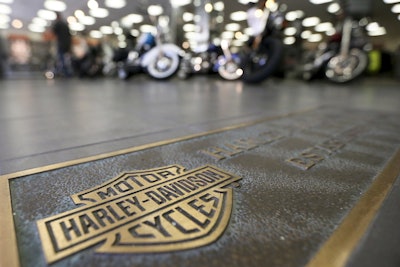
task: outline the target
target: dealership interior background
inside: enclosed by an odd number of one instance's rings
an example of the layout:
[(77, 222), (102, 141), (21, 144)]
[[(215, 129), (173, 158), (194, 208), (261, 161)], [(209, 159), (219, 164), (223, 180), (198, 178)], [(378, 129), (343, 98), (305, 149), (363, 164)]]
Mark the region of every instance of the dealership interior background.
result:
[[(3, 76), (12, 75), (21, 70), (42, 71), (51, 67), (51, 58), (55, 56), (54, 39), (50, 27), (55, 18), (55, 11), (60, 12), (64, 15), (74, 36), (73, 58), (82, 58), (88, 48), (83, 46), (82, 42), (93, 46), (102, 43), (103, 48), (104, 63), (112, 59), (112, 52), (119, 48), (125, 48), (143, 32), (155, 32), (155, 25), (149, 18), (149, 14), (165, 15), (170, 19), (165, 22), (168, 26), (167, 36), (170, 41), (187, 50), (196, 50), (198, 35), (207, 31), (209, 35), (208, 42), (218, 45), (224, 40), (229, 40), (232, 49), (238, 51), (252, 34), (246, 20), (247, 0), (232, 1), (228, 3), (224, 1), (154, 1), (150, 0), (130, 1), (121, 0), (109, 1), (71, 1), (67, 2), (52, 0), (43, 1), (35, 0), (29, 2), (29, 9), (25, 1), (1, 0), (0, 5), (0, 26), (3, 53), (8, 53), (7, 62), (3, 55), (2, 70)], [(279, 8), (286, 20), (282, 36), (284, 44), (289, 47), (300, 41), (303, 55), (334, 35), (338, 17), (346, 3), (332, 0), (312, 1), (307, 0), (295, 1), (278, 0), (275, 9)], [(400, 41), (399, 13), (400, 9), (398, 1), (392, 0), (380, 0), (378, 1), (355, 1), (354, 6), (368, 6), (367, 2), (372, 4), (370, 12), (366, 12), (367, 16), (359, 21), (369, 38), (370, 48), (384, 53), (384, 57), (391, 57), (384, 63), (393, 65), (389, 67), (381, 67), (382, 71), (393, 70), (396, 59), (394, 55), (398, 48)], [(200, 25), (207, 19), (207, 26)], [(301, 61), (287, 64), (302, 64)], [(297, 25), (300, 20), (303, 25)]]
[[(266, 10), (275, 23), (283, 54), (271, 73), (258, 82), (246, 82), (240, 55), (248, 53), (254, 30), (248, 23), (248, 8), (255, 3), (246, 0), (0, 0), (0, 211), (0, 266), (47, 266), (35, 222), (75, 208), (70, 196), (106, 182), (121, 172), (151, 169), (176, 164), (195, 170), (201, 164), (210, 164), (244, 177), (234, 190), (233, 216), (224, 235), (215, 244), (178, 253), (143, 254), (95, 254), (93, 246), (57, 262), (53, 266), (224, 266), (258, 266), (265, 261), (267, 266), (396, 267), (399, 262), (400, 179), (398, 171), (385, 172), (386, 166), (398, 168), (400, 142), (398, 118), (400, 111), (400, 0), (267, 0)], [(389, 174), (394, 177), (388, 188), (382, 205), (378, 205), (376, 212), (351, 249), (345, 248), (345, 263), (337, 265), (307, 265), (320, 248), (367, 190), (375, 179)], [(330, 43), (345, 24), (344, 15), (354, 11), (350, 29), (359, 32), (350, 38), (363, 44), (357, 49), (366, 55), (365, 66), (353, 80), (344, 82), (332, 79), (329, 62), (342, 59), (331, 51), (349, 56), (351, 51)], [(138, 65), (136, 59), (141, 58), (135, 49), (144, 35), (161, 33), (163, 40), (179, 57), (178, 69), (167, 79), (158, 79), (150, 74), (151, 65)], [(259, 129), (277, 129), (287, 137), (217, 160), (199, 153), (208, 146), (229, 143), (255, 134)], [(351, 138), (309, 170), (297, 169), (284, 159), (349, 132)], [(64, 75), (58, 68), (56, 40), (51, 28), (56, 18), (56, 12), (63, 14), (72, 35), (72, 47), (69, 59), (72, 75)], [(219, 72), (228, 58), (235, 62), (234, 78), (228, 79)], [(261, 66), (275, 55), (267, 53), (267, 57), (247, 57)], [(356, 219), (342, 239), (362, 225)], [(159, 69), (173, 63), (160, 60)], [(131, 69), (130, 60), (140, 69)], [(350, 63), (358, 62), (357, 53)], [(277, 233), (282, 225), (284, 234)]]

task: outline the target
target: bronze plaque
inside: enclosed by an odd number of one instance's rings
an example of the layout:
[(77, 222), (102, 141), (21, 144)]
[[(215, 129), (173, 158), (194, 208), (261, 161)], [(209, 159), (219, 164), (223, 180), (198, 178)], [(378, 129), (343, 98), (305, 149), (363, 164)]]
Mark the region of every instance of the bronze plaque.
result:
[(0, 266), (164, 266), (343, 266), (362, 237), (400, 171), (400, 125), (397, 114), (330, 107), (321, 108), (268, 118), (210, 132), (183, 137), (88, 158), (2, 176), (0, 180), (0, 198), (2, 209), (0, 220)]

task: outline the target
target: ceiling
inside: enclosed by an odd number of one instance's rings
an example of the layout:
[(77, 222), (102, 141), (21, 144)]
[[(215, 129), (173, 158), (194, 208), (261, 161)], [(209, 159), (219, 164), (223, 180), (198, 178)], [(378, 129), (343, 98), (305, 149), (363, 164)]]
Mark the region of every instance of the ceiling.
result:
[[(379, 37), (371, 37), (374, 42), (389, 43), (393, 48), (400, 44), (400, 22), (395, 14), (390, 11), (392, 5), (385, 4), (382, 0), (372, 0), (373, 6), (373, 11), (371, 15), (372, 20), (377, 22), (386, 28), (387, 34)], [(109, 16), (101, 19), (97, 19), (94, 25), (85, 27), (88, 31), (92, 30), (96, 30), (103, 25), (110, 25), (112, 21), (117, 21), (128, 14), (133, 13), (146, 14), (147, 6), (157, 4), (163, 6), (165, 14), (170, 14), (171, 10), (171, 3), (167, 0), (126, 0), (127, 4), (124, 8), (118, 9), (109, 9)], [(10, 16), (11, 20), (18, 19), (23, 22), (24, 26), (22, 30), (26, 30), (28, 25), (37, 14), (38, 10), (44, 8), (44, 0), (13, 0), (12, 4), (8, 4), (12, 9)], [(307, 17), (312, 16), (317, 16), (321, 18), (321, 21), (333, 21), (334, 17), (326, 11), (328, 4), (315, 5), (310, 3), (310, 0), (280, 0), (279, 3), (287, 5), (287, 11), (296, 10), (303, 10)], [(66, 17), (73, 15), (76, 10), (83, 10), (87, 15), (89, 9), (86, 0), (70, 0), (65, 2), (68, 8), (62, 13)], [(240, 10), (246, 11), (246, 6), (240, 3), (236, 0), (223, 0), (225, 5), (224, 16), (224, 23), (232, 22), (229, 17), (230, 13)], [(104, 0), (97, 0), (100, 7), (104, 7)], [(186, 9), (190, 8), (193, 4), (181, 8)], [(213, 3), (220, 0), (209, 0)], [(10, 30), (16, 31), (14, 28)], [(2, 2), (7, 0), (0, 0)]]

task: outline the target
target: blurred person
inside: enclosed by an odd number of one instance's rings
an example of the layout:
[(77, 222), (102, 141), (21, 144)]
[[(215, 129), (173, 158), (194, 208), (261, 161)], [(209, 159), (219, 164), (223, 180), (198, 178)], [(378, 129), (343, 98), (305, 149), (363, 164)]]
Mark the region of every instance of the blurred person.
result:
[(72, 41), (71, 35), (69, 29), (67, 22), (62, 17), (61, 13), (57, 12), (57, 16), (55, 21), (52, 26), (52, 31), (56, 37), (57, 45), (57, 64), (58, 68), (57, 69), (60, 73), (62, 75), (66, 77), (70, 77), (72, 75), (71, 71), (71, 67), (69, 63), (69, 59)]
[(8, 56), (8, 51), (6, 42), (2, 35), (0, 33), (0, 79), (4, 77), (5, 77), (6, 73)]

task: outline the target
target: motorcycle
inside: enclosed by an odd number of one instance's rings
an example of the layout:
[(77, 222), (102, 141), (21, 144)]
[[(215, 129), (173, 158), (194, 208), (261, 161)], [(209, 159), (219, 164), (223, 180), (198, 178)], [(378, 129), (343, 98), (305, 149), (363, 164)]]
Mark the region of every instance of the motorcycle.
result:
[(283, 44), (281, 36), (281, 29), (284, 20), (282, 14), (278, 11), (278, 7), (274, 0), (269, 0), (258, 7), (254, 6), (248, 10), (248, 23), (254, 34), (247, 47), (245, 47), (241, 57), (240, 67), (242, 71), (238, 71), (238, 74), (242, 72), (241, 79), (247, 83), (259, 83), (271, 76), (279, 67), (283, 54)]
[(129, 52), (126, 61), (118, 63), (118, 75), (120, 79), (126, 79), (136, 73), (144, 71), (153, 78), (158, 79), (167, 79), (175, 74), (179, 67), (182, 50), (174, 44), (170, 43), (164, 43), (161, 37), (162, 33), (158, 22), (157, 27), (157, 31), (155, 36), (151, 33), (143, 33), (138, 42), (135, 50)]
[(182, 79), (186, 79), (195, 74), (208, 74), (216, 72), (216, 62), (218, 57), (221, 53), (219, 47), (211, 44), (205, 48), (199, 51), (190, 51), (186, 52), (181, 61), (180, 67), (178, 73), (178, 77)]
[(216, 64), (215, 67), (220, 76), (226, 80), (232, 80), (230, 81), (236, 80), (242, 77), (243, 73), (243, 71), (241, 67), (241, 59), (239, 55), (238, 54), (234, 54), (230, 51), (229, 46), (229, 42), (225, 40), (224, 40), (222, 41), (221, 42), (221, 48), (223, 53), (224, 54), (219, 56)]
[(369, 44), (366, 38), (363, 30), (359, 25), (358, 21), (353, 20), (351, 17), (346, 17), (343, 23), (342, 29), (330, 38), (329, 42), (321, 44), (314, 56), (308, 58), (303, 66), (302, 76), (304, 80), (310, 80), (319, 77), (325, 77), (329, 80), (336, 83), (345, 83), (353, 80), (362, 75), (367, 68), (369, 63), (368, 56), (366, 51)]

